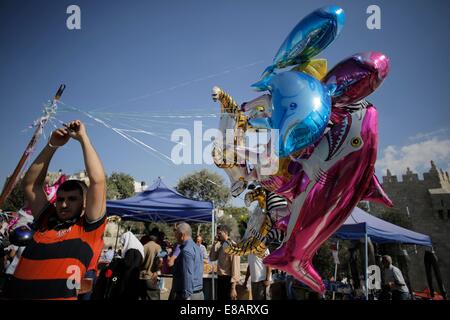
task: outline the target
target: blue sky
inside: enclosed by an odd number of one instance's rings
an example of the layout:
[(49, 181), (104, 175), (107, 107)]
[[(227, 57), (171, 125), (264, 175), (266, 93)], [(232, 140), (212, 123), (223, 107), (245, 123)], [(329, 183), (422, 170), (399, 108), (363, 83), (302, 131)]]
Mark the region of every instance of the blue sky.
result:
[[(194, 118), (179, 118), (183, 115), (199, 115), (205, 129), (217, 127), (219, 119), (204, 116), (219, 111), (219, 106), (211, 100), (210, 93), (214, 84), (224, 88), (240, 103), (258, 96), (250, 87), (269, 64), (285, 37), (304, 16), (321, 6), (333, 4), (342, 6), (346, 13), (346, 23), (340, 36), (318, 56), (328, 59), (329, 67), (357, 52), (371, 50), (381, 51), (390, 57), (391, 71), (383, 85), (369, 98), (379, 110), (379, 150), (378, 175), (388, 166), (397, 174), (403, 173), (407, 166), (419, 171), (428, 170), (430, 160), (434, 159), (441, 168), (448, 170), (450, 162), (450, 116), (449, 65), (448, 58), (450, 21), (447, 16), (450, 8), (449, 0), (408, 1), (404, 0), (376, 1), (357, 0), (345, 1), (266, 0), (224, 1), (199, 0), (181, 1), (37, 1), (5, 0), (0, 3), (0, 135), (1, 153), (0, 182), (12, 172), (32, 133), (28, 126), (41, 114), (42, 106), (54, 93), (61, 82), (68, 86), (61, 101), (83, 111), (96, 111), (95, 115), (117, 128), (146, 130), (159, 136), (131, 133), (136, 137), (162, 154), (169, 156), (174, 143), (169, 142), (171, 132), (179, 127), (192, 130)], [(213, 166), (197, 165), (176, 166), (158, 157), (155, 152), (131, 143), (112, 131), (82, 114), (63, 110), (56, 116), (61, 122), (78, 118), (86, 122), (89, 134), (109, 174), (115, 171), (127, 172), (137, 179), (150, 183), (160, 175), (169, 186), (174, 186), (181, 176), (205, 167), (225, 175)], [(54, 157), (49, 169), (75, 172), (84, 168), (80, 147), (73, 140)], [(81, 9), (81, 30), (68, 30), (66, 26), (66, 7), (76, 3)], [(366, 28), (367, 6), (377, 4), (381, 9), (381, 30), (370, 30)], [(38, 145), (33, 159), (45, 143), (44, 137)], [(49, 124), (46, 134), (53, 128)]]

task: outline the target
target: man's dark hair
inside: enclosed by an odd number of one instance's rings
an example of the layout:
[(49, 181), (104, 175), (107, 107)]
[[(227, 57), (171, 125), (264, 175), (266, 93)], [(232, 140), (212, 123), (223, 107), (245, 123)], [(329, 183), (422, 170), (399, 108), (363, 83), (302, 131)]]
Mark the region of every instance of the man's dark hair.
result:
[(157, 235), (153, 234), (151, 234), (147, 237), (149, 237), (149, 241), (152, 241), (157, 242), (158, 238)]
[(220, 231), (222, 231), (226, 233), (228, 234), (226, 235), (230, 235), (231, 230), (230, 229), (227, 225), (223, 224), (219, 224), (221, 225), (218, 225), (217, 229)]
[(57, 192), (62, 191), (72, 191), (76, 190), (80, 193), (83, 198), (85, 194), (86, 189), (87, 191), (87, 186), (83, 181), (77, 180), (67, 180), (61, 184), (58, 188)]

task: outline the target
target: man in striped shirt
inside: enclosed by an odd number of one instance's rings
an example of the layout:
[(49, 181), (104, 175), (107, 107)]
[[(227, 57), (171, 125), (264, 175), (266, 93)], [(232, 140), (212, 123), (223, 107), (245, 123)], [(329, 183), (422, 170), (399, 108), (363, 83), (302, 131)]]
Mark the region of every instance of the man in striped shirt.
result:
[[(33, 163), (23, 179), (25, 197), (35, 219), (37, 229), (22, 255), (13, 277), (8, 293), (9, 297), (15, 299), (76, 299), (79, 291), (82, 278), (88, 270), (96, 268), (96, 264), (103, 246), (103, 233), (106, 223), (105, 219), (106, 201), (106, 186), (105, 175), (102, 164), (88, 137), (84, 124), (77, 120), (53, 132), (48, 143)], [(45, 179), (49, 164), (56, 150), (67, 143), (70, 138), (77, 140), (82, 148), (86, 170), (89, 180), (89, 188), (82, 181), (70, 180), (65, 182), (58, 188), (55, 205), (50, 205), (44, 192)]]

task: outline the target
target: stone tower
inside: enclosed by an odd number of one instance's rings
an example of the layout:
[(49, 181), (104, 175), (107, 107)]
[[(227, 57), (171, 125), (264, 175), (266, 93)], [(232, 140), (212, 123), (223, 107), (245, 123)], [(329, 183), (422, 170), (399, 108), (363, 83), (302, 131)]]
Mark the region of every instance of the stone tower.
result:
[[(450, 288), (450, 182), (448, 173), (438, 169), (433, 161), (431, 161), (431, 169), (427, 172), (423, 173), (423, 179), (419, 179), (418, 174), (413, 172), (408, 167), (403, 175), (401, 181), (394, 175), (388, 169), (386, 175), (382, 179), (382, 185), (384, 189), (394, 203), (394, 208), (402, 214), (407, 215), (411, 222), (413, 230), (430, 236), (433, 242), (433, 247), (436, 252), (439, 259), (439, 263), (445, 287)], [(417, 253), (410, 253), (411, 262), (410, 265), (410, 278), (413, 289), (418, 290), (422, 290), (427, 286), (424, 263), (424, 248), (417, 247)], [(380, 205), (371, 205), (371, 213), (376, 215), (381, 213), (383, 209)]]

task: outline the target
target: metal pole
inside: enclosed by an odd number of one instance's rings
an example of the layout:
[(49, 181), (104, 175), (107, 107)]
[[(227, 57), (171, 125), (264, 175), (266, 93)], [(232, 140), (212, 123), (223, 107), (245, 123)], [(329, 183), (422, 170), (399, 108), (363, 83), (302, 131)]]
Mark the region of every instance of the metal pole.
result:
[[(24, 166), (31, 153), (32, 150), (41, 135), (42, 131), (44, 127), (47, 124), (49, 117), (48, 113), (45, 119), (40, 122), (36, 127), (35, 131), (31, 139), (21, 157), (14, 171), (5, 184), (5, 185), (0, 196), (0, 207), (2, 207), (5, 202), (12, 191)], [(61, 96), (65, 89), (65, 85), (61, 84), (52, 101), (52, 106), (55, 106), (57, 102), (59, 102)]]
[[(211, 233), (212, 239), (211, 237), (212, 246), (216, 245), (215, 244), (215, 208), (214, 201), (213, 201), (212, 220), (212, 229)], [(212, 268), (212, 277), (211, 281), (212, 285), (212, 300), (215, 300), (215, 273), (214, 266), (215, 265), (211, 264)]]
[[(215, 219), (215, 209), (216, 209), (214, 200), (212, 200), (213, 205), (212, 216), (212, 229), (211, 233), (212, 237), (211, 241), (213, 247), (215, 244)], [(215, 275), (214, 266), (215, 265), (211, 264), (212, 268), (212, 277), (211, 281), (212, 285), (211, 284), (212, 292), (212, 300), (215, 300)], [(206, 179), (206, 181), (211, 183), (212, 184), (217, 186), (217, 183), (209, 179)]]
[[(338, 264), (336, 263), (335, 262), (334, 278), (335, 284), (337, 281), (337, 274)], [(339, 246), (339, 239), (336, 244), (336, 249), (338, 254)], [(333, 290), (332, 300), (335, 300), (335, 290)]]
[(368, 300), (368, 241), (367, 230), (366, 228), (365, 237), (365, 290), (366, 300)]
[(117, 246), (119, 233), (120, 229), (120, 220), (118, 220), (117, 223), (117, 229), (116, 238), (114, 250), (114, 254), (113, 258), (115, 258)]

